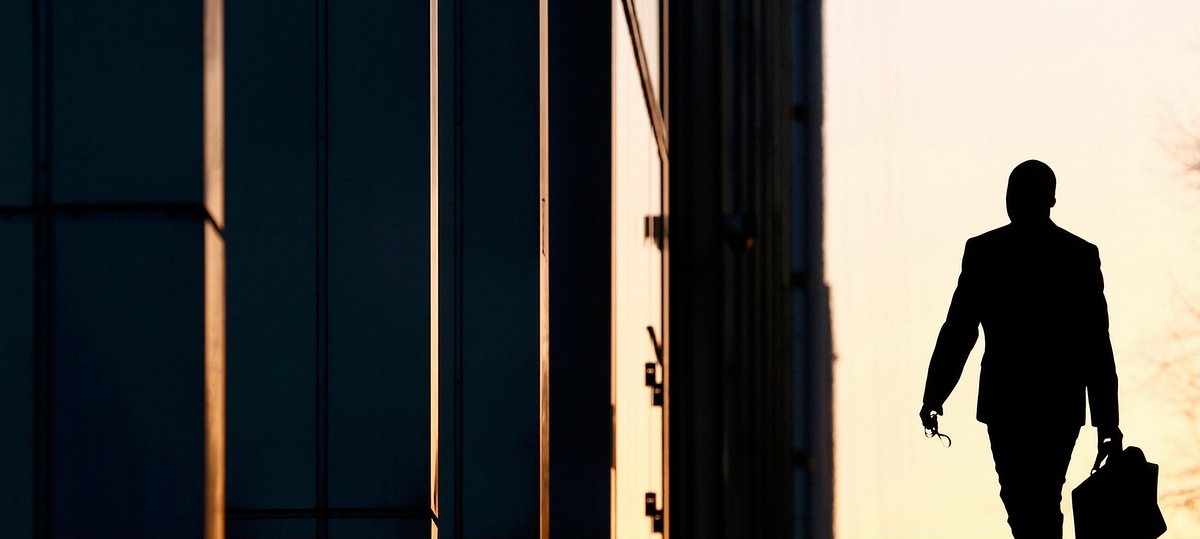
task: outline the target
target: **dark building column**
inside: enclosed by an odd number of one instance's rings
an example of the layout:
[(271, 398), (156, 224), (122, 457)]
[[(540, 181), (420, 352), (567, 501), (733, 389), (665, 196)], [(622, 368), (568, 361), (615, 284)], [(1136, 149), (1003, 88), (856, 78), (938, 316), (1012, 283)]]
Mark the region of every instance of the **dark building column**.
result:
[[(670, 472), (668, 528), (675, 537), (829, 537), (829, 441), (828, 338), (820, 332), (828, 311), (823, 291), (820, 223), (819, 18), (816, 3), (798, 2), (793, 6), (755, 0), (671, 2), (669, 114), (673, 162), (670, 187), (670, 408)], [(806, 91), (803, 102), (796, 102), (793, 85)], [(810, 114), (797, 129), (796, 114)], [(798, 58), (793, 44), (804, 44)]]
[(430, 448), (431, 435), (429, 42), (428, 3), (320, 0), (316, 2), (230, 2), (227, 9), (229, 325), (228, 525), (231, 538), (282, 537), (354, 538), (428, 536), (432, 527)]
[(792, 464), (795, 507), (793, 511), (793, 538), (828, 539), (833, 536), (833, 483), (832, 342), (829, 312), (829, 294), (824, 274), (823, 240), (824, 226), (822, 46), (821, 2), (797, 1), (792, 12), (792, 67), (790, 87), (792, 97), (791, 130), (791, 269), (792, 399)]
[(543, 185), (545, 140), (542, 135), (541, 52), (541, 1), (495, 2), (488, 0), (453, 0), (439, 4), (439, 152), (440, 322), (439, 326), (440, 430), (438, 536), (481, 538), (538, 537), (542, 526), (543, 390), (544, 386), (542, 262), (545, 253)]
[(724, 28), (718, 3), (710, 1), (671, 2), (670, 10), (668, 114), (674, 160), (669, 188), (669, 247), (670, 267), (668, 277), (671, 363), (668, 375), (670, 471), (666, 528), (672, 537), (706, 538), (726, 536), (721, 461), (724, 442), (724, 394), (721, 383), (725, 350), (723, 333), (725, 284), (722, 183), (727, 174), (727, 144), (722, 135), (727, 125), (722, 94)]
[(553, 538), (610, 539), (610, 513), (612, 430), (611, 390), (612, 321), (612, 185), (611, 6), (605, 2), (551, 1), (550, 6), (550, 126), (550, 297), (551, 329), (550, 531)]

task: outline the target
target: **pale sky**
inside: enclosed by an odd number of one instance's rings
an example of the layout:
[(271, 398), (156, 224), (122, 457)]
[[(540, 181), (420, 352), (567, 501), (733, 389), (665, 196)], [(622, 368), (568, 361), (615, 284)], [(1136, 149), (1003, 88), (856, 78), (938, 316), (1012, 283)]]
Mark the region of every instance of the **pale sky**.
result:
[[(1167, 333), (1189, 322), (1178, 298), (1188, 296), (1200, 303), (1200, 189), (1189, 189), (1177, 145), (1183, 142), (1175, 122), (1200, 126), (1200, 1), (1154, 0), (1137, 2), (1025, 1), (1008, 2), (829, 0), (825, 1), (825, 47), (827, 255), (836, 355), (836, 532), (839, 539), (1009, 538), (984, 426), (974, 420), (981, 338), (940, 423), (955, 442), (949, 450), (924, 437), (917, 417), (929, 356), (954, 288), (966, 239), (1007, 223), (1003, 200), (1007, 174), (1020, 161), (1036, 157), (1050, 165), (1059, 177), (1054, 221), (1100, 247), (1118, 371), (1125, 442), (1143, 448), (1150, 460), (1160, 464), (1160, 492), (1181, 481), (1180, 470), (1200, 464), (1200, 450), (1185, 434), (1179, 412), (1164, 396), (1164, 381), (1153, 375), (1153, 365), (1176, 349)], [(1069, 491), (1084, 479), (1095, 455), (1095, 429), (1087, 425), (1081, 432), (1064, 489), (1065, 537), (1073, 537)], [(1170, 538), (1200, 538), (1200, 518), (1164, 505)]]

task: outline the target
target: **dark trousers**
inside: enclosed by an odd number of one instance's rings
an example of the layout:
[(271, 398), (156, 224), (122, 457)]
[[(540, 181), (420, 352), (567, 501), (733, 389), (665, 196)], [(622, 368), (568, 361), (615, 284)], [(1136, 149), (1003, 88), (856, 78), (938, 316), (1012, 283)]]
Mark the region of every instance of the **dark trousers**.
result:
[(1000, 495), (1008, 514), (1008, 520), (1014, 539), (1061, 539), (1063, 519), (1061, 511), (1061, 497), (1067, 468), (1080, 428), (1074, 425), (1060, 426), (989, 425), (988, 430), (992, 452), (1001, 489)]

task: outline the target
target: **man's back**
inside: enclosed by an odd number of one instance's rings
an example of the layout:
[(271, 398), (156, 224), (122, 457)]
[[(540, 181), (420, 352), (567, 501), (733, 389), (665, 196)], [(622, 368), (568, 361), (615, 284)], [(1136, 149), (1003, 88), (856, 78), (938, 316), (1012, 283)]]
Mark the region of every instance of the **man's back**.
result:
[(1097, 247), (1049, 222), (1022, 225), (1010, 224), (969, 240), (964, 261), (964, 273), (974, 273), (975, 289), (971, 291), (978, 319), (984, 330), (986, 345), (981, 372), (977, 418), (985, 423), (1018, 421), (1035, 417), (1040, 421), (1082, 425), (1084, 421), (1084, 392), (1093, 372), (1111, 364), (1106, 311)]
[(926, 403), (943, 403), (957, 383), (968, 354), (975, 343), (980, 325), (985, 329), (986, 346), (980, 375), (977, 420), (991, 424), (1029, 422), (1032, 418), (1042, 423), (1077, 425), (1084, 424), (1085, 390), (1091, 400), (1093, 424), (1116, 424), (1117, 418), (1115, 367), (1108, 332), (1107, 306), (1104, 297), (1098, 250), (1093, 245), (1058, 227), (1050, 219), (1013, 223), (968, 240), (959, 282), (931, 359), (925, 394)]

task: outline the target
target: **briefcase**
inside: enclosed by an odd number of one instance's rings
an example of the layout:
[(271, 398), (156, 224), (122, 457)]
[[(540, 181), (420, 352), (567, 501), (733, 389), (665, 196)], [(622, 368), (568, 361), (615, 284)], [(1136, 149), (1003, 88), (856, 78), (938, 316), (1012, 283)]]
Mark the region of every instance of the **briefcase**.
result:
[(1106, 463), (1072, 491), (1072, 497), (1076, 539), (1154, 539), (1165, 533), (1167, 527), (1157, 501), (1158, 465), (1147, 462), (1141, 449), (1130, 446), (1120, 453), (1109, 457)]

